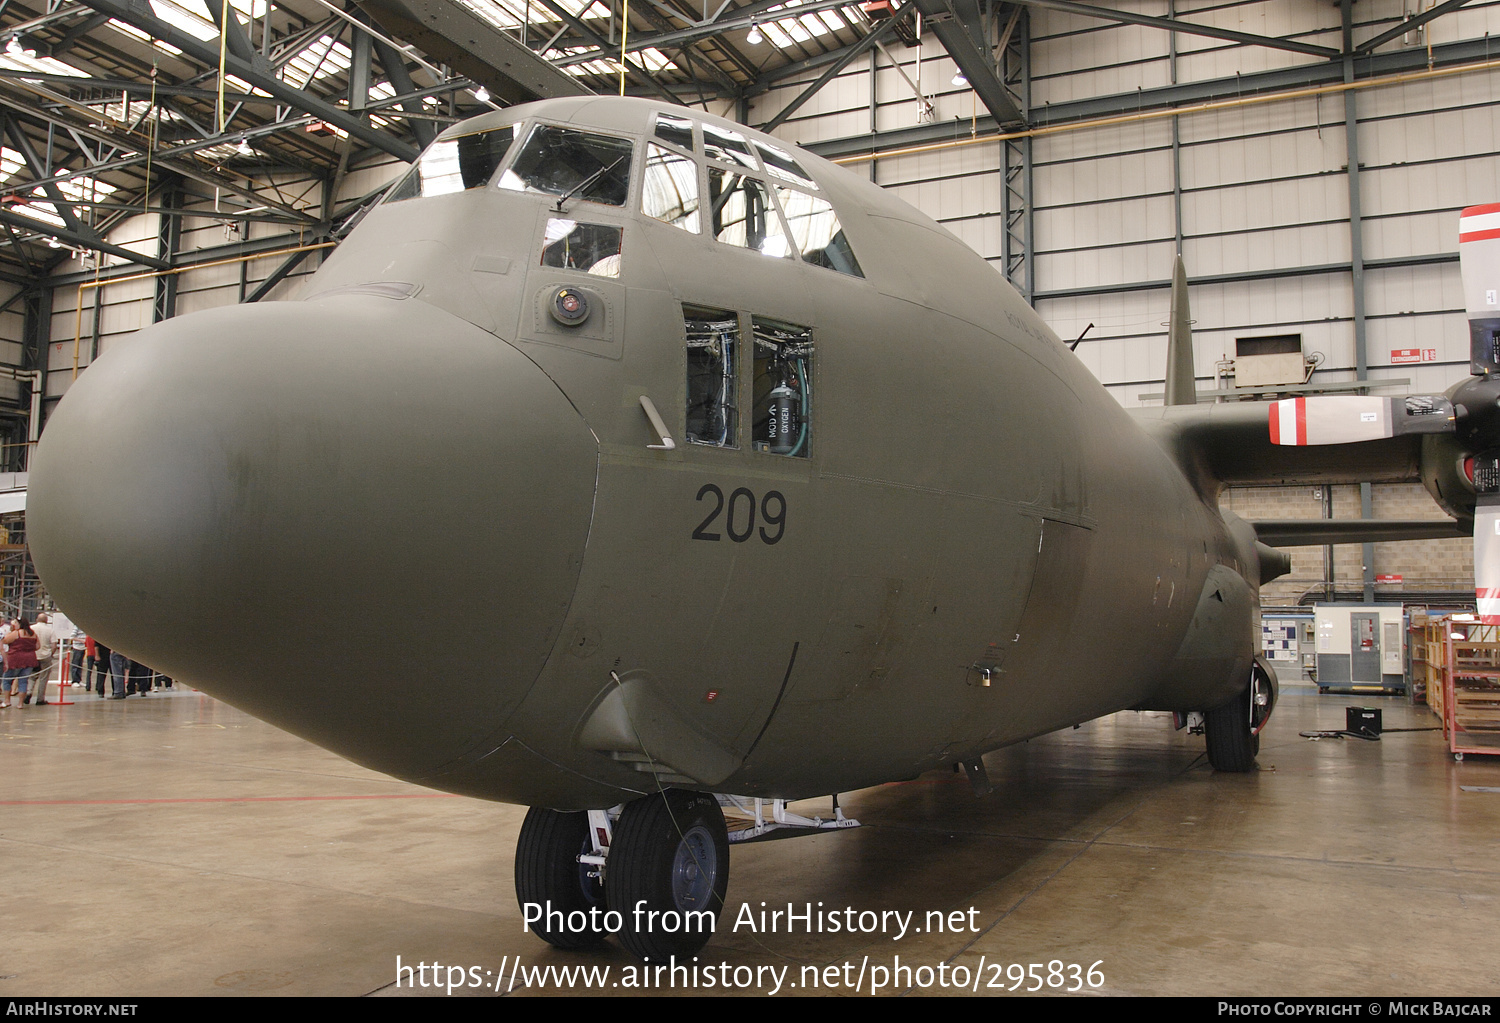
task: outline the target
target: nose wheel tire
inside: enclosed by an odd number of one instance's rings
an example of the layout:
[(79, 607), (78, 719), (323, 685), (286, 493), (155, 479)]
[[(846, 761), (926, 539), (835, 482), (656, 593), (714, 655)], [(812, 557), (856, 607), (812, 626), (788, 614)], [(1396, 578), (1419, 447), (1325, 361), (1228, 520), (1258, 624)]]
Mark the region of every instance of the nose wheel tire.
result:
[(637, 957), (657, 962), (698, 952), (711, 938), (728, 889), (729, 841), (722, 812), (713, 796), (671, 789), (662, 794), (644, 797), (625, 805), (615, 826), (608, 861), (607, 898), (609, 909), (619, 913), (623, 927), (619, 935), (621, 943)]
[[(592, 852), (588, 812), (563, 812), (533, 806), (528, 812), (520, 831), (515, 860), (515, 881), (518, 901), (525, 917), (528, 902), (543, 908), (539, 919), (528, 925), (541, 939), (558, 948), (577, 949), (595, 946), (605, 940), (604, 928), (581, 925), (587, 920), (601, 921), (606, 906), (604, 885), (599, 881), (598, 868), (578, 862), (579, 855)], [(547, 909), (562, 915), (554, 917)]]
[(1259, 735), (1252, 730), (1252, 686), (1247, 686), (1240, 694), (1222, 706), (1205, 712), (1204, 717), (1207, 753), (1210, 764), (1217, 771), (1240, 773), (1253, 771), (1259, 748)]

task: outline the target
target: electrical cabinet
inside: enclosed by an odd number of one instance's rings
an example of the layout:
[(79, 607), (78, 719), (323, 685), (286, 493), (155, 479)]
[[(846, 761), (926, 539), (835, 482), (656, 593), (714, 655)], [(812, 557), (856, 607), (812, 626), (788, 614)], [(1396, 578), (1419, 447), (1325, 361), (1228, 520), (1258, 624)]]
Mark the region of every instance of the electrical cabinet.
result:
[(1326, 604), (1315, 607), (1317, 681), (1320, 691), (1369, 692), (1406, 692), (1404, 611), (1400, 606), (1337, 604)]

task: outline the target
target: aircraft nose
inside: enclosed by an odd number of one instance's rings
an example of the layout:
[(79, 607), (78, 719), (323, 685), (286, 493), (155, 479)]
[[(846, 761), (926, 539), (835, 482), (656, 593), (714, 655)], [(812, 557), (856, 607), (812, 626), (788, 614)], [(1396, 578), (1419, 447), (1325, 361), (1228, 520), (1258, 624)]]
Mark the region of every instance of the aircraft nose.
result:
[(56, 603), (93, 636), (141, 661), (368, 766), (413, 779), (485, 748), (542, 669), (572, 597), (590, 523), (598, 444), (557, 386), (515, 348), (421, 301), (345, 296), (310, 301), (224, 308), (168, 320), (118, 344), (78, 379), (45, 428), (28, 481), (28, 533), (35, 563)]

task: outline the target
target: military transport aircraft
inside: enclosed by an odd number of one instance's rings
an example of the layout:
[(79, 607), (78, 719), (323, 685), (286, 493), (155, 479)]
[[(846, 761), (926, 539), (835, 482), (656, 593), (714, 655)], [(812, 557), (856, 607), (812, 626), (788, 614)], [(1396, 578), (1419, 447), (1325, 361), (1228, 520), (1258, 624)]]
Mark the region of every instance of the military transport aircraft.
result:
[(208, 310), (162, 322), (110, 350), (76, 382), (46, 428), (30, 475), (29, 526), (34, 559), (57, 603), (109, 645), (363, 765), (425, 786), (532, 807), (518, 840), (517, 895), (558, 914), (532, 921), (545, 941), (576, 948), (614, 931), (635, 955), (658, 957), (700, 949), (709, 934), (684, 922), (721, 906), (729, 875), (725, 805), (749, 818), (734, 839), (855, 823), (791, 815), (784, 804), (962, 764), (982, 786), (984, 752), (1126, 708), (1170, 710), (1203, 730), (1216, 769), (1251, 770), (1276, 681), (1258, 657), (1258, 585), (1289, 567), (1270, 545), (1432, 535), (1432, 524), (1302, 523), (1254, 526), (1218, 508), (1226, 484), (1421, 479), (1465, 527), (1498, 478), (1494, 319), (1474, 376), (1446, 399), (1310, 398), (1279, 407), (1281, 430), (1262, 404), (1196, 405), (1179, 315), (1167, 408), (1126, 412), (984, 259), (926, 217), (851, 172), (726, 120), (638, 99), (554, 99), (490, 112), (446, 130), (306, 285), (300, 300)]

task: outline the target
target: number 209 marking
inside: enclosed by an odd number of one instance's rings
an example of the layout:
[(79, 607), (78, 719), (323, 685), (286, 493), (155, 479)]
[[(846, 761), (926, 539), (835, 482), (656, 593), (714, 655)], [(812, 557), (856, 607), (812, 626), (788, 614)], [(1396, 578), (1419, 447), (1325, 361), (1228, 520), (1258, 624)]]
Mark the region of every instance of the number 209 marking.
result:
[[(725, 519), (723, 528), (731, 540), (737, 543), (747, 542), (756, 531), (757, 502), (753, 492), (743, 487), (735, 489), (726, 500), (723, 492), (716, 484), (705, 484), (698, 492), (696, 500), (702, 503), (710, 494), (715, 502), (713, 508), (692, 534), (692, 540), (720, 541), (722, 533), (708, 531), (722, 513)], [(764, 524), (759, 529), (759, 536), (766, 545), (774, 545), (784, 536), (786, 517), (786, 500), (780, 492), (772, 490), (766, 493), (759, 503), (759, 517)], [(768, 526), (774, 528), (774, 534), (767, 531)]]

